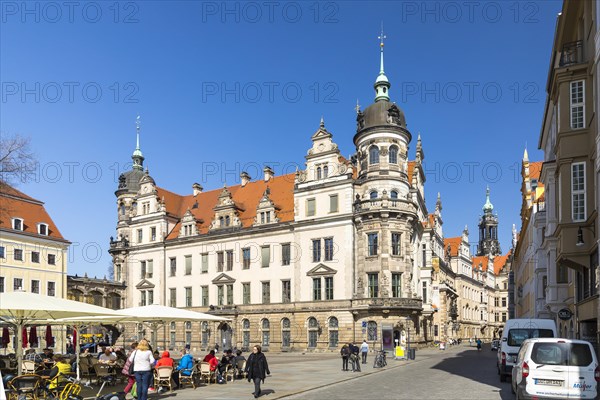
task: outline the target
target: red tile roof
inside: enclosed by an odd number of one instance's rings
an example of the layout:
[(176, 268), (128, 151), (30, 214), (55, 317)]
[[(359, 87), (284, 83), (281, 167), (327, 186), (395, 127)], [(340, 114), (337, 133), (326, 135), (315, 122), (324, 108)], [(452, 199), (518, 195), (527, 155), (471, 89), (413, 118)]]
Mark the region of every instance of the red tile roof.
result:
[(445, 238), (444, 241), (444, 251), (446, 252), (448, 248), (449, 245), (450, 247), (450, 256), (452, 257), (456, 257), (458, 256), (458, 252), (460, 245), (462, 242), (462, 237), (455, 237), (451, 238)]
[[(295, 179), (295, 172), (285, 175), (271, 178), (268, 182), (261, 180), (247, 183), (244, 187), (240, 185), (227, 187), (235, 204), (239, 208), (238, 212), (242, 227), (247, 228), (253, 226), (257, 207), (267, 187), (271, 190), (269, 197), (276, 207), (276, 216), (280, 222), (294, 221), (294, 198), (293, 194)], [(196, 196), (191, 195), (181, 196), (161, 188), (157, 188), (159, 198), (164, 199), (168, 214), (181, 218), (189, 208), (195, 218), (199, 234), (206, 234), (215, 216), (214, 208), (223, 189), (219, 189), (201, 193)], [(177, 238), (182, 224), (178, 222), (166, 239), (169, 240)], [(194, 208), (196, 201), (198, 205)]]
[(543, 163), (542, 161), (537, 161), (539, 162), (530, 162), (529, 165), (529, 175), (530, 179), (535, 179), (539, 181)]
[[(45, 209), (43, 203), (6, 184), (0, 185), (0, 228), (7, 231), (18, 232), (22, 232), (27, 235), (53, 239), (67, 242), (66, 241)], [(23, 231), (18, 231), (13, 229), (12, 218), (23, 218)], [(44, 223), (48, 225), (48, 236), (38, 234), (38, 223)]]
[[(509, 252), (504, 255), (498, 255), (494, 257), (493, 262), (494, 274), (497, 275), (501, 272), (507, 261), (511, 253)], [(483, 271), (487, 271), (488, 267), (488, 256), (472, 256), (472, 268), (479, 268), (480, 263)]]

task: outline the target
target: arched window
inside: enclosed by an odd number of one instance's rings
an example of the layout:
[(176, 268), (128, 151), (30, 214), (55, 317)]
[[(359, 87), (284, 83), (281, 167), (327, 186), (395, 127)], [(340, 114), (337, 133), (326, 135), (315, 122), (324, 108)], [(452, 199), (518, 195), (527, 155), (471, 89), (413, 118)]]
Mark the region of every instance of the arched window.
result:
[(390, 193), (390, 198), (393, 199), (398, 199), (398, 192), (396, 190), (392, 190)]
[(250, 337), (250, 322), (248, 319), (244, 319), (243, 321), (242, 319), (242, 348), (247, 350), (249, 349)]
[(185, 325), (185, 342), (186, 348), (191, 348), (192, 332), (191, 333), (192, 328), (192, 324), (191, 321), (186, 321), (184, 325)]
[(175, 348), (176, 342), (176, 326), (175, 322), (171, 322), (170, 327), (170, 337), (169, 348), (171, 349)]
[(323, 179), (322, 178), (322, 171), (321, 167), (317, 167), (317, 180)]
[(371, 165), (380, 163), (379, 162), (379, 148), (376, 146), (371, 146), (369, 149), (369, 164)]
[(290, 347), (291, 338), (290, 327), (291, 329), (291, 324), (289, 319), (287, 318), (283, 318), (281, 322), (282, 334), (282, 347)]
[(219, 217), (219, 226), (222, 227), (224, 226), (224, 217)]
[(103, 296), (101, 292), (97, 291), (93, 291), (90, 293), (92, 302), (90, 303), (94, 305), (103, 307), (104, 306), (103, 301)]
[(398, 154), (398, 147), (396, 146), (391, 146), (389, 149), (389, 163), (392, 164), (397, 164), (398, 160), (397, 158)]
[(226, 216), (225, 219), (225, 226), (229, 226), (230, 224), (230, 216)]
[(318, 323), (316, 319), (317, 318), (311, 317), (308, 320), (308, 348), (317, 348), (318, 330)]
[(333, 348), (337, 348), (338, 346), (339, 339), (338, 330), (339, 322), (338, 324), (338, 319), (335, 317), (331, 317), (329, 320), (328, 326), (329, 330), (329, 347)]
[(121, 202), (119, 209), (120, 209), (120, 213), (121, 215), (125, 215), (125, 213), (126, 209), (124, 204), (122, 203)]
[(201, 344), (203, 348), (207, 348), (208, 347), (209, 339), (209, 329), (208, 322), (204, 321), (201, 325), (202, 340)]
[(328, 166), (324, 166), (323, 169), (323, 177), (326, 178), (328, 177)]
[(371, 191), (369, 195), (370, 197), (370, 199), (377, 199), (378, 197), (378, 192), (376, 191)]
[(374, 321), (368, 321), (367, 326), (367, 340), (372, 341), (376, 341), (377, 339), (377, 323)]
[(261, 326), (262, 330), (262, 346), (264, 347), (268, 347), (270, 342), (270, 323), (268, 319), (263, 319), (262, 322)]

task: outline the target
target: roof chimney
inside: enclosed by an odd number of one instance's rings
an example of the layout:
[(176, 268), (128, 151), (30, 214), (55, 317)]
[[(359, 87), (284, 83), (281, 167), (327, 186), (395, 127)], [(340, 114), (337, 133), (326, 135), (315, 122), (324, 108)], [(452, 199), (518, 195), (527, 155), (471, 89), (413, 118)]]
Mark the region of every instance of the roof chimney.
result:
[(250, 182), (252, 178), (250, 176), (247, 172), (243, 171), (242, 171), (240, 175), (241, 181), (241, 186), (243, 187), (248, 183)]
[(193, 192), (194, 197), (203, 191), (203, 187), (199, 184), (198, 183), (194, 183), (192, 186)]
[(273, 170), (269, 166), (265, 166), (264, 169), (264, 181), (269, 181), (272, 177), (273, 179), (274, 174)]

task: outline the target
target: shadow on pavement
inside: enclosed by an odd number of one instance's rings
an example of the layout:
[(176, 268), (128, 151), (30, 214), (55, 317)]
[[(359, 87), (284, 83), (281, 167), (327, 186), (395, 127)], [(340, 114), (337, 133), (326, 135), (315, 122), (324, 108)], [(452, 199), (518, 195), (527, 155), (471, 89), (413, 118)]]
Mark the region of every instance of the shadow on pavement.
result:
[(510, 379), (508, 383), (501, 383), (497, 374), (496, 359), (497, 356), (495, 351), (491, 351), (489, 344), (483, 346), (482, 350), (478, 352), (475, 347), (466, 349), (458, 353), (453, 357), (446, 358), (430, 368), (440, 370), (485, 384), (495, 387), (497, 392), (503, 400), (512, 400), (516, 397), (511, 392)]

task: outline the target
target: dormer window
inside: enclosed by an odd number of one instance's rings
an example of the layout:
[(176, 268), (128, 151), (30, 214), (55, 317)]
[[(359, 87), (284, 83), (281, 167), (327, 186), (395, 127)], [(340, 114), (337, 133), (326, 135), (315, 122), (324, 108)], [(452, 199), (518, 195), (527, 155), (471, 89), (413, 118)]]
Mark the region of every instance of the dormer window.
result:
[(268, 211), (264, 212), (260, 212), (260, 214), (261, 224), (268, 223), (272, 222), (271, 221), (271, 211)]
[(226, 216), (225, 219), (225, 225), (226, 227), (230, 226), (230, 216)]
[(225, 225), (225, 221), (224, 217), (219, 217), (219, 225), (220, 227), (224, 227)]
[(41, 235), (47, 236), (48, 234), (48, 225), (44, 223), (40, 223), (39, 225), (38, 223), (38, 233)]
[(17, 218), (13, 218), (12, 221), (13, 228), (14, 230), (23, 231), (23, 219)]

